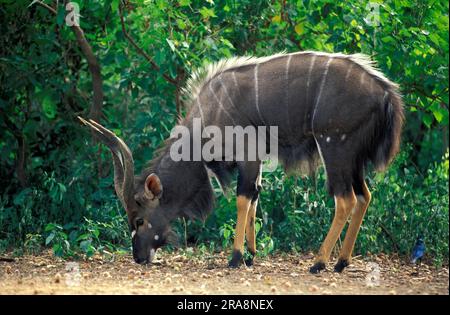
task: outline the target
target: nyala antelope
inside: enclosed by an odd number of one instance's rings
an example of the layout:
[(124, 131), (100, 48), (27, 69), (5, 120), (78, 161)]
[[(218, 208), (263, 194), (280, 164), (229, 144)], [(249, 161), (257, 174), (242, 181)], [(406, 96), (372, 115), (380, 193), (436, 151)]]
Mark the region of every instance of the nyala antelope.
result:
[[(283, 53), (263, 58), (241, 57), (223, 60), (195, 73), (187, 83), (189, 112), (179, 124), (192, 129), (193, 118), (200, 118), (203, 125), (226, 126), (278, 126), (278, 145), (279, 159), (286, 170), (302, 169), (311, 172), (322, 163), (326, 173), (328, 192), (335, 200), (335, 214), (329, 231), (309, 272), (316, 273), (325, 268), (331, 252), (349, 218), (349, 225), (334, 271), (340, 272), (349, 265), (356, 238), (371, 198), (365, 179), (365, 171), (370, 162), (378, 170), (385, 169), (398, 151), (403, 120), (403, 105), (397, 86), (376, 69), (372, 61), (364, 55), (333, 54), (307, 51), (287, 54)], [(96, 122), (81, 119), (112, 152), (115, 174), (114, 179), (116, 192), (127, 213), (132, 239), (133, 258), (139, 264), (151, 262), (157, 249), (165, 243), (170, 232), (170, 223), (178, 217), (205, 218), (213, 209), (213, 194), (209, 174), (214, 174), (224, 188), (230, 183), (233, 173), (237, 171), (237, 219), (232, 257), (228, 266), (237, 268), (243, 261), (244, 240), (252, 258), (244, 263), (251, 264), (256, 253), (255, 230), (255, 218), (261, 184), (261, 161), (216, 159), (211, 161), (175, 161), (170, 158), (169, 149), (175, 139), (168, 139), (147, 168), (135, 178), (132, 154), (124, 141)]]

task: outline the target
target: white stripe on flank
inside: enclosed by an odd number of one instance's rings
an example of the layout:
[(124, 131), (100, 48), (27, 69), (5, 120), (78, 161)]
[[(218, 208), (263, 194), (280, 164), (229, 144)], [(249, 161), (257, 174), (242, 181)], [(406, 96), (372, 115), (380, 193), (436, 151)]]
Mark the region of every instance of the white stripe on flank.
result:
[(259, 64), (256, 64), (255, 68), (254, 69), (255, 90), (255, 103), (258, 114), (260, 119), (264, 126), (265, 125), (266, 125), (260, 111), (259, 106), (259, 99), (258, 80), (258, 68)]
[(292, 55), (289, 55), (287, 59), (286, 67), (285, 72), (285, 78), (287, 86), (285, 88), (286, 93), (285, 96), (286, 110), (287, 120), (288, 130), (290, 131), (291, 129), (290, 124), (289, 105), (289, 68)]
[(183, 93), (189, 100), (195, 100), (198, 96), (202, 88), (206, 87), (207, 83), (218, 74), (230, 70), (234, 70), (244, 66), (260, 64), (288, 55), (318, 56), (322, 56), (348, 60), (357, 65), (367, 72), (369, 76), (375, 77), (382, 81), (394, 89), (398, 89), (398, 85), (392, 82), (383, 75), (376, 67), (376, 63), (369, 58), (371, 57), (361, 54), (346, 55), (341, 53), (329, 53), (313, 51), (303, 51), (299, 52), (289, 54), (282, 53), (260, 58), (250, 56), (240, 57), (235, 57), (221, 60), (217, 62), (208, 65), (195, 71), (188, 80), (186, 87), (183, 89)]
[(321, 96), (326, 79), (328, 72), (329, 67), (332, 61), (333, 61), (333, 57), (330, 57), (327, 62), (325, 66), (325, 68), (320, 85), (319, 92), (315, 102), (313, 114), (311, 122), (311, 128), (314, 135), (314, 128), (313, 124), (318, 106), (320, 101)]
[(236, 88), (238, 88), (238, 85), (236, 76), (235, 72), (232, 72), (232, 75), (234, 83)]
[(347, 71), (345, 78), (345, 82), (347, 82), (349, 78), (351, 71), (354, 65), (353, 61), (351, 64), (350, 62), (350, 65)]
[(205, 124), (203, 110), (202, 111), (202, 106), (200, 102), (199, 98), (197, 98), (197, 102), (201, 118), (202, 124)]
[(257, 185), (261, 186), (262, 180), (262, 162), (260, 162), (259, 166), (259, 170), (256, 182)]
[(209, 85), (209, 89), (218, 103), (220, 107), (224, 112), (231, 120), (233, 123), (234, 126), (235, 124), (235, 122), (231, 115), (228, 112), (224, 107), (222, 103), (217, 96), (211, 86), (212, 81), (210, 81)]
[(316, 58), (316, 55), (314, 54), (311, 59), (311, 62), (309, 68), (308, 75), (307, 84), (306, 99), (308, 100), (309, 89), (310, 85), (310, 81), (311, 75)]
[[(220, 75), (219, 80), (220, 83), (229, 101), (234, 109), (237, 110), (237, 107), (235, 106), (233, 101), (228, 92), (227, 88), (223, 82), (222, 81), (222, 75)], [(234, 75), (234, 72), (233, 73)]]
[(211, 185), (213, 185), (212, 180), (212, 178), (214, 178), (216, 182), (219, 186), (221, 189), (223, 194), (226, 195), (226, 191), (225, 187), (223, 187), (219, 180), (217, 176), (211, 169), (207, 167), (205, 163), (203, 164), (206, 171), (210, 180)]
[(366, 72), (364, 71), (362, 71), (360, 78), (360, 85), (362, 85), (363, 84)]
[(370, 83), (369, 93), (372, 94), (373, 90), (373, 85), (374, 81), (371, 77), (370, 80), (371, 80)]
[(317, 146), (319, 155), (321, 160), (324, 167), (325, 173), (326, 175), (326, 166), (323, 156), (321, 149), (317, 140), (314, 134), (313, 135), (313, 136)]

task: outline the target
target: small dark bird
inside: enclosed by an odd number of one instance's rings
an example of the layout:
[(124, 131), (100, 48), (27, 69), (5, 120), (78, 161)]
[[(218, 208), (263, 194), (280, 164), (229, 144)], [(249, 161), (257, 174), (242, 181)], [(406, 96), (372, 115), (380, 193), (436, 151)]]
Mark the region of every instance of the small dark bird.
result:
[(419, 260), (420, 261), (421, 261), (426, 249), (423, 236), (419, 236), (414, 247), (412, 251), (411, 258), (411, 263), (414, 264)]

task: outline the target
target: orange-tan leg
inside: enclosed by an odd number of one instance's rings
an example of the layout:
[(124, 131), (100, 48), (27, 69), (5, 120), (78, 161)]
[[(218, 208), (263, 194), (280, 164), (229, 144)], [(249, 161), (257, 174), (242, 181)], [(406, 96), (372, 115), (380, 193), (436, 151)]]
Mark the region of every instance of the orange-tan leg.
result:
[(237, 196), (237, 219), (235, 231), (235, 235), (233, 249), (233, 254), (232, 258), (229, 263), (229, 267), (233, 268), (237, 268), (240, 264), (242, 260), (243, 256), (243, 248), (244, 244), (245, 230), (247, 223), (247, 219), (251, 203), (251, 199), (247, 197), (243, 196)]
[[(258, 197), (252, 200), (249, 210), (247, 220), (246, 232), (247, 248), (251, 255), (251, 258), (247, 259), (245, 262), (247, 266), (253, 265), (253, 260), (256, 254), (256, 235), (255, 228), (256, 214), (259, 197), (259, 192)], [(262, 177), (261, 166), (260, 168), (259, 174), (256, 180), (256, 184), (258, 188), (258, 190), (261, 189), (262, 181)]]
[(351, 261), (351, 257), (358, 233), (360, 229), (362, 222), (368, 207), (371, 199), (371, 194), (365, 182), (363, 182), (363, 195), (357, 197), (357, 203), (353, 212), (349, 226), (347, 231), (345, 237), (342, 248), (340, 252), (338, 261), (334, 269), (337, 272), (342, 272), (345, 267), (349, 265)]
[(245, 261), (245, 262), (247, 266), (251, 266), (253, 263), (253, 259), (256, 254), (256, 243), (255, 226), (256, 212), (257, 208), (258, 200), (254, 200), (250, 205), (247, 218), (246, 230), (245, 231), (247, 243), (247, 247), (252, 257), (249, 259)]
[(353, 208), (355, 207), (357, 200), (353, 190), (346, 196), (335, 196), (335, 214), (329, 231), (316, 257), (315, 263), (310, 269), (310, 273), (317, 273), (324, 269), (330, 257), (331, 252), (336, 243), (339, 236), (342, 231)]

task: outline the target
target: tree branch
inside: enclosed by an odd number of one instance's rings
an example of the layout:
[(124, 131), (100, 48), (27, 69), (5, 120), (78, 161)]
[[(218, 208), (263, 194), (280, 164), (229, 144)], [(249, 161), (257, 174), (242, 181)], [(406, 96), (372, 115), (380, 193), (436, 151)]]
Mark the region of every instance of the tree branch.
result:
[(36, 3), (36, 4), (40, 5), (40, 6), (45, 8), (51, 12), (55, 15), (57, 15), (57, 11), (55, 9), (48, 5), (40, 1), (36, 1), (38, 2), (33, 2), (32, 4)]
[[(160, 68), (155, 62), (152, 57), (145, 52), (141, 47), (139, 47), (132, 37), (129, 34), (126, 29), (123, 14), (123, 8), (121, 3), (119, 6), (119, 15), (121, 23), (122, 31), (125, 37), (136, 50), (141, 55), (148, 61), (154, 70), (159, 72), (161, 70)], [(174, 79), (173, 79), (168, 75), (164, 73), (162, 75), (166, 81), (178, 87), (178, 80)]]
[(11, 133), (17, 141), (18, 149), (16, 161), (16, 174), (20, 184), (22, 187), (26, 187), (27, 182), (26, 167), (26, 140), (24, 135), (19, 127), (17, 127), (15, 123), (11, 121), (4, 111), (0, 109), (0, 113), (7, 128)]
[(93, 96), (93, 105), (90, 111), (90, 115), (94, 120), (98, 121), (101, 116), (104, 95), (103, 94), (103, 83), (101, 73), (101, 68), (99, 63), (93, 52), (91, 47), (85, 37), (82, 29), (78, 26), (73, 25), (72, 28), (76, 36), (77, 41), (80, 47), (88, 62), (89, 69), (91, 73), (92, 78)]
[[(80, 26), (74, 23), (71, 27), (75, 35), (78, 44), (88, 63), (89, 71), (91, 73), (93, 93), (93, 103), (90, 109), (89, 117), (96, 121), (99, 121), (102, 115), (103, 101), (104, 96), (103, 91), (103, 82), (101, 74), (101, 67), (95, 55)], [(102, 177), (102, 168), (101, 153), (102, 147), (99, 145), (97, 160), (99, 178)], [(57, 15), (57, 10), (46, 4), (40, 1), (36, 1), (35, 3), (45, 8), (54, 15)], [(93, 137), (94, 144), (98, 141)]]
[(397, 244), (398, 243), (397, 241), (389, 230), (379, 221), (378, 223), (380, 226), (383, 232), (388, 236), (391, 241), (393, 246), (394, 246), (395, 250), (398, 254), (399, 250), (399, 248)]
[[(78, 44), (88, 63), (89, 70), (91, 74), (92, 78), (93, 96), (93, 104), (90, 110), (90, 117), (97, 121), (101, 118), (103, 103), (103, 83), (101, 73), (101, 68), (99, 63), (89, 43), (85, 37), (83, 30), (78, 25), (74, 24), (71, 27), (75, 34), (76, 39)], [(57, 15), (57, 10), (46, 4), (40, 1), (34, 2), (52, 13), (53, 15)]]

